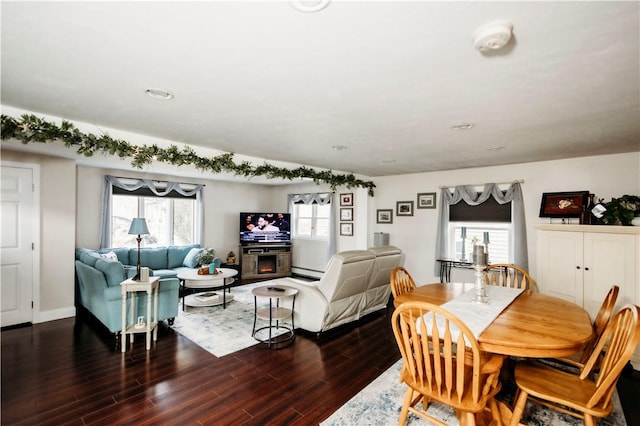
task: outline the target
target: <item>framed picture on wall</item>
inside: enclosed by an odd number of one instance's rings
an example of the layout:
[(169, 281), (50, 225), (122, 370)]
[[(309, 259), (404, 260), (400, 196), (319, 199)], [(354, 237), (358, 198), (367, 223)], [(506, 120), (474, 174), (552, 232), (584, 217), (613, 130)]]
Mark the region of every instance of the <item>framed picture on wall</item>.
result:
[(377, 223), (386, 223), (390, 224), (393, 223), (393, 210), (391, 209), (378, 209), (377, 212)]
[(353, 206), (353, 193), (342, 193), (344, 194), (340, 194), (340, 206)]
[(353, 219), (353, 208), (341, 208), (340, 211), (340, 220), (343, 221), (352, 221)]
[(396, 216), (413, 216), (413, 205), (414, 207), (413, 201), (398, 201), (396, 204)]
[(430, 193), (417, 193), (417, 209), (436, 209), (436, 195), (435, 191)]
[(580, 217), (588, 202), (589, 191), (576, 191), (574, 192), (568, 192), (546, 193), (542, 194), (541, 204), (539, 217), (562, 218), (572, 218)]
[(353, 236), (353, 223), (342, 222), (341, 224), (340, 222), (340, 235), (343, 236)]

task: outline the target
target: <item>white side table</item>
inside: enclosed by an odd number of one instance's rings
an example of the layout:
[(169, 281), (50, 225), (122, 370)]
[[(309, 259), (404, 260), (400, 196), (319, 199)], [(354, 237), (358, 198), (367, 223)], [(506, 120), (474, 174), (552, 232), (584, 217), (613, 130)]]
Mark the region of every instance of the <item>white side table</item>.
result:
[[(267, 343), (269, 348), (276, 345), (295, 340), (294, 314), (295, 300), (298, 290), (289, 286), (275, 285), (257, 287), (252, 290), (255, 305), (254, 314), (254, 322), (252, 336), (260, 342)], [(258, 309), (257, 297), (262, 297), (269, 298), (269, 307)], [(268, 320), (269, 322), (267, 326), (256, 329), (256, 323), (257, 319)], [(281, 299), (291, 299), (291, 309), (279, 305)], [(262, 330), (268, 330), (268, 338), (262, 339), (255, 335)], [(280, 322), (289, 318), (292, 322), (290, 327)], [(284, 329), (284, 334), (279, 334), (273, 335), (273, 332), (279, 333), (280, 329)]]
[[(146, 333), (146, 350), (150, 350), (151, 346), (151, 336), (153, 332), (153, 340), (157, 342), (158, 308), (158, 296), (159, 276), (149, 277), (149, 281), (135, 281), (131, 279), (127, 279), (121, 283), (122, 299), (122, 320), (121, 343), (121, 351), (126, 353), (127, 335), (130, 335), (130, 341), (133, 345), (135, 333)], [(147, 316), (142, 327), (136, 320), (136, 296), (138, 292), (146, 292), (147, 296)], [(127, 317), (127, 300), (129, 294), (131, 297), (129, 315)], [(152, 298), (153, 300), (153, 311), (152, 308)]]

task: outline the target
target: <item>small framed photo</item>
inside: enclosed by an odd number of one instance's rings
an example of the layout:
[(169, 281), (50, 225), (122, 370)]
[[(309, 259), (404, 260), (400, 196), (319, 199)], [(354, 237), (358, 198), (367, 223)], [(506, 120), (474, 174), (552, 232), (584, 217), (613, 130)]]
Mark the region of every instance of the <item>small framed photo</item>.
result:
[(344, 194), (340, 194), (340, 206), (353, 206), (353, 193), (342, 193)]
[(413, 216), (414, 201), (398, 201), (396, 204), (396, 216)]
[(353, 208), (341, 208), (340, 211), (340, 220), (343, 221), (352, 221), (353, 219)]
[(342, 222), (341, 224), (340, 222), (340, 235), (343, 236), (353, 236), (353, 223)]
[(417, 209), (436, 209), (436, 195), (435, 191), (430, 193), (417, 193)]
[(391, 209), (378, 209), (377, 212), (377, 223), (386, 223), (390, 224), (393, 223), (393, 210)]
[(577, 191), (573, 192), (568, 192), (546, 193), (542, 194), (541, 204), (539, 217), (562, 218), (576, 218), (581, 216), (581, 214), (588, 203), (589, 191)]

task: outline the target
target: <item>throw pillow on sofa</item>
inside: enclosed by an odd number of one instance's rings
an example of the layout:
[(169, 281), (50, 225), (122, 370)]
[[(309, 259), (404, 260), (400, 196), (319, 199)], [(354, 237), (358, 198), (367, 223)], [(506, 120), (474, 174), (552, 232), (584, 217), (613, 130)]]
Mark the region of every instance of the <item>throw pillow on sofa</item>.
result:
[(104, 253), (99, 253), (100, 257), (107, 259), (107, 260), (118, 261), (118, 257), (117, 256), (113, 251), (111, 251)]
[(192, 268), (196, 268), (198, 265), (197, 259), (198, 255), (204, 250), (201, 248), (192, 248), (186, 256), (184, 260), (183, 265), (186, 267)]

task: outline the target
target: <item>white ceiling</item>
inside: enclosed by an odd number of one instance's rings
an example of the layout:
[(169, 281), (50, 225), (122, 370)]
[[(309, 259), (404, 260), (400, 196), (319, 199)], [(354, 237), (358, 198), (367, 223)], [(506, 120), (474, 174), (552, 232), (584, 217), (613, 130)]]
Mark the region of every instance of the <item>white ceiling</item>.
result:
[[(17, 2), (1, 1), (2, 105), (192, 145), (267, 159), (355, 173), (371, 177), (624, 152), (640, 151), (640, 2), (435, 2), (431, 1), (357, 2), (333, 1), (317, 13), (302, 13), (287, 2)], [(496, 19), (513, 22), (514, 38), (504, 50), (485, 56), (474, 48), (473, 33), (479, 27)], [(147, 88), (164, 88), (176, 96), (165, 102), (144, 95)], [(472, 130), (451, 130), (452, 124), (474, 122)], [(331, 150), (334, 144), (348, 147), (343, 151)]]

